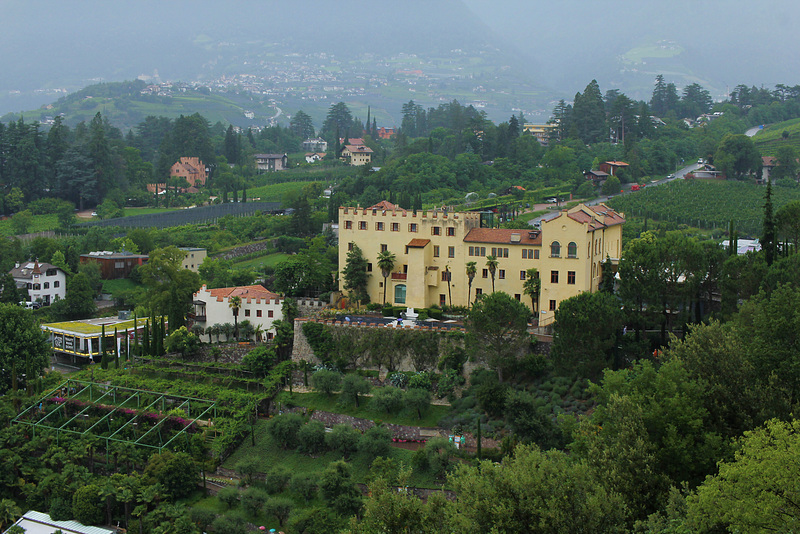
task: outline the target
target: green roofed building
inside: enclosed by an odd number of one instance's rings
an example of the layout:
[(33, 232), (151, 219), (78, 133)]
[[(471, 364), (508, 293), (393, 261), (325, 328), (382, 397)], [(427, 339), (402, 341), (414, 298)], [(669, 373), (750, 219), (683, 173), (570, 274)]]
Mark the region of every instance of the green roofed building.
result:
[[(143, 338), (145, 319), (138, 319), (129, 318), (126, 313), (122, 312), (119, 317), (106, 317), (44, 324), (41, 328), (48, 334), (51, 345), (56, 357), (74, 363), (86, 363), (100, 354), (104, 347), (108, 349), (113, 349), (115, 343), (122, 356), (126, 346), (124, 342), (126, 334), (132, 341), (136, 330), (141, 343)], [(118, 333), (115, 341), (115, 328)]]

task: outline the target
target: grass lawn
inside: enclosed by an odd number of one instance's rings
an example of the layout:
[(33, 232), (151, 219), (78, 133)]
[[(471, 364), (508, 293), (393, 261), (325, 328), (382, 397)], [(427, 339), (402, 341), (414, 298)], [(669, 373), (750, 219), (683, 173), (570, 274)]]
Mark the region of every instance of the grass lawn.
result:
[(127, 217), (139, 215), (145, 215), (176, 211), (176, 208), (149, 208), (133, 207), (129, 207), (124, 209), (124, 216)]
[[(293, 450), (284, 450), (276, 445), (267, 431), (267, 420), (258, 420), (255, 429), (256, 443), (254, 447), (250, 438), (245, 439), (237, 450), (221, 465), (225, 468), (234, 469), (237, 462), (246, 459), (255, 458), (259, 463), (259, 471), (266, 472), (276, 466), (280, 466), (289, 470), (293, 474), (312, 474), (318, 476), (327, 466), (331, 462), (342, 459), (342, 455), (334, 452), (327, 452), (316, 457), (312, 457)], [(370, 459), (360, 454), (356, 454), (347, 461), (351, 467), (354, 482), (364, 483), (368, 474), (371, 463)], [(435, 488), (439, 487), (435, 480), (426, 473), (419, 473), (415, 471), (411, 476), (410, 485), (418, 487)], [(392, 447), (389, 457), (406, 466), (411, 465), (413, 451)]]
[(269, 266), (274, 267), (279, 263), (290, 257), (288, 254), (280, 253), (273, 253), (245, 260), (241, 262), (234, 262), (233, 267), (237, 269), (257, 269), (257, 268)]
[(138, 284), (129, 279), (116, 279), (114, 280), (103, 280), (102, 289), (102, 293), (109, 293), (116, 298), (121, 292), (139, 291), (144, 291), (144, 287), (140, 284)]
[(426, 413), (423, 413), (423, 418), (418, 420), (417, 413), (410, 410), (404, 410), (397, 415), (391, 415), (386, 412), (372, 409), (368, 398), (364, 400), (358, 409), (353, 406), (343, 407), (338, 404), (338, 395), (327, 396), (319, 393), (291, 393), (284, 391), (277, 397), (275, 401), (296, 406), (301, 406), (311, 409), (337, 413), (387, 423), (411, 426), (430, 427), (436, 427), (439, 420), (449, 412), (449, 406), (431, 405)]
[(524, 213), (519, 216), (514, 220), (527, 222), (535, 218), (548, 213), (548, 210), (540, 210), (538, 211), (533, 211)]

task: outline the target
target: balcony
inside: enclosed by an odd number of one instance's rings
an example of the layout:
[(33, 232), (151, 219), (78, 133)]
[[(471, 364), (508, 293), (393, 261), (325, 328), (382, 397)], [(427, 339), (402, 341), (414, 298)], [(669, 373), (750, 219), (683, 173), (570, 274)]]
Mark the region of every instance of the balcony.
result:
[(392, 273), (391, 276), (391, 280), (394, 281), (406, 281), (407, 279), (407, 273)]

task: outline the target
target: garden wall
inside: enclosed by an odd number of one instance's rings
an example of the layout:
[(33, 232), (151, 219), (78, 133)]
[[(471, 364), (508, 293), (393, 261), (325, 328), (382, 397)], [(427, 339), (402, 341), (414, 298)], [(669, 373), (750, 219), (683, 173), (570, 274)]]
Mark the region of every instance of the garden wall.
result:
[[(357, 341), (354, 345), (361, 345), (360, 351), (364, 349), (363, 344), (359, 343), (368, 332), (375, 329), (394, 331), (394, 327), (388, 327), (382, 324), (356, 323), (345, 323), (329, 320), (316, 320), (303, 318), (295, 320), (294, 329), (294, 341), (292, 359), (296, 363), (304, 360), (313, 364), (321, 363), (320, 359), (316, 356), (302, 328), (304, 323), (313, 322), (336, 328), (348, 329), (356, 335), (352, 338)], [(416, 371), (414, 363), (415, 359), (410, 348), (399, 348), (395, 353), (393, 365), (395, 371)], [(404, 326), (400, 330), (404, 332), (429, 332), (443, 335), (449, 333), (464, 333), (464, 328), (446, 328), (417, 326)], [(435, 369), (441, 354), (437, 353), (431, 355), (429, 368)], [(468, 362), (464, 365), (466, 374), (475, 367), (474, 363)], [(369, 364), (359, 364), (359, 368), (376, 369), (375, 365)], [(384, 365), (379, 370), (382, 376), (388, 371)], [(451, 342), (463, 347), (463, 339)], [(448, 344), (440, 343), (440, 350), (446, 348)], [(354, 347), (354, 351), (359, 350)]]

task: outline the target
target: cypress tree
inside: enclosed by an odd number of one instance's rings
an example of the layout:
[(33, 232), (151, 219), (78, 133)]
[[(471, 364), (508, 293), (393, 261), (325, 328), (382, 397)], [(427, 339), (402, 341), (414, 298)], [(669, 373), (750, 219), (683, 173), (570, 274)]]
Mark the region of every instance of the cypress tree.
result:
[(146, 319), (146, 322), (144, 327), (143, 338), (143, 355), (150, 355), (150, 343), (149, 324), (149, 320)]
[(105, 359), (105, 355), (107, 351), (106, 335), (105, 330), (105, 326), (104, 323), (101, 327), (100, 349), (101, 353), (101, 363)]
[(138, 321), (136, 314), (134, 316), (134, 342), (133, 347), (134, 355), (136, 355), (138, 348), (138, 332), (137, 319)]
[(118, 369), (120, 368), (119, 363), (119, 349), (118, 334), (118, 330), (116, 326), (115, 325), (114, 332), (114, 344), (115, 364), (115, 368)]
[(767, 265), (771, 266), (774, 260), (775, 252), (775, 222), (771, 197), (771, 180), (768, 179), (765, 197), (764, 211), (763, 232), (761, 242), (762, 250), (764, 250)]
[(374, 132), (371, 132), (370, 127), (371, 108), (372, 107), (368, 106), (368, 112), (366, 121), (365, 126), (366, 134), (369, 135), (371, 134), (374, 135)]
[(476, 437), (477, 445), (476, 456), (480, 461), (482, 453), (481, 434), (481, 422), (479, 417), (477, 420), (477, 428)]
[(165, 332), (166, 334), (165, 321), (163, 314), (161, 317), (161, 322), (159, 342), (159, 356), (164, 355), (165, 353), (164, 344)]

